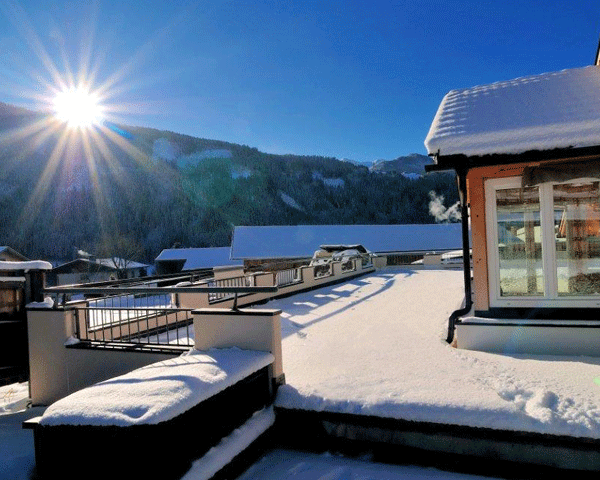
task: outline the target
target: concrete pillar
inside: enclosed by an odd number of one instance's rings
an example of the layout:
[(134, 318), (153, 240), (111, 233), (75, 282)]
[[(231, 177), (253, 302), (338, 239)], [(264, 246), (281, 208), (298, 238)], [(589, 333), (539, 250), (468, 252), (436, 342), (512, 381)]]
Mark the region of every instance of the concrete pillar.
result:
[(332, 272), (334, 276), (338, 277), (342, 275), (342, 263), (340, 262), (333, 262), (332, 265)]
[(65, 348), (65, 342), (72, 333), (71, 329), (73, 324), (72, 310), (39, 308), (41, 309), (27, 309), (30, 374), (30, 392), (32, 403), (36, 405), (47, 405), (69, 393), (68, 362), (67, 350)]
[(267, 351), (273, 354), (275, 358), (273, 373), (275, 379), (281, 378), (283, 374), (282, 357), (281, 316), (281, 310), (269, 309), (240, 309), (235, 311), (226, 309), (204, 308), (193, 311), (195, 338), (195, 348), (199, 350), (207, 350), (211, 348), (227, 348), (236, 347), (250, 350)]

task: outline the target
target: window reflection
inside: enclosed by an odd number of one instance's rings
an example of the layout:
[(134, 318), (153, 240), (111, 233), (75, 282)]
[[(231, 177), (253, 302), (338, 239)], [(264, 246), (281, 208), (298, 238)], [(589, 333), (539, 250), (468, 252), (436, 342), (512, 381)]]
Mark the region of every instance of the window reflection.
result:
[(560, 184), (553, 187), (555, 235), (557, 266), (558, 294), (562, 296), (600, 294), (600, 218), (599, 181), (579, 184)]
[(539, 296), (544, 294), (544, 277), (542, 257), (542, 235), (540, 219), (540, 203), (538, 187), (504, 189), (496, 191), (496, 200), (498, 235), (500, 287), (500, 296)]

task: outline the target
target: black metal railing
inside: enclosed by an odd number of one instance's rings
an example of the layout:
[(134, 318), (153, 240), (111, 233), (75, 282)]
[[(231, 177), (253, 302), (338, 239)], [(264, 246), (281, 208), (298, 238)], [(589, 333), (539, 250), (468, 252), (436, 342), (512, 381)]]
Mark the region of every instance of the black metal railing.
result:
[(44, 289), (44, 294), (64, 299), (75, 296), (82, 297), (81, 301), (67, 304), (55, 302), (55, 308), (63, 307), (73, 311), (73, 332), (77, 341), (117, 345), (178, 346), (193, 346), (192, 308), (179, 308), (177, 304), (178, 293), (216, 295), (220, 298), (233, 298), (233, 309), (237, 309), (237, 296), (255, 293), (276, 293), (278, 288), (274, 286), (235, 285), (219, 286), (203, 283), (195, 285), (184, 285), (180, 283), (174, 286), (160, 287), (146, 285), (105, 287), (66, 286), (62, 287), (51, 287)]
[(77, 340), (84, 342), (99, 342), (105, 344), (129, 344), (135, 346), (168, 346), (189, 347), (193, 346), (193, 326), (192, 309), (171, 308), (165, 309), (148, 308), (88, 307), (74, 307), (73, 319), (75, 336)]
[[(210, 280), (205, 284), (209, 287), (255, 287), (255, 277), (251, 275), (249, 276), (240, 276), (215, 280)], [(209, 303), (213, 303), (233, 298), (235, 294), (234, 292), (210, 292), (208, 295)]]

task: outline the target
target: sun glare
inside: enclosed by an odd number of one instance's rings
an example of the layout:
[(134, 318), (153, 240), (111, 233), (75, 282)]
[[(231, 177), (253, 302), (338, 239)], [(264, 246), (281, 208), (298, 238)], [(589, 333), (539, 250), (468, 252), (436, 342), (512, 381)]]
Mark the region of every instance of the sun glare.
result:
[(102, 118), (102, 108), (97, 97), (92, 93), (81, 88), (73, 88), (57, 93), (53, 100), (54, 111), (57, 118), (65, 122), (72, 127), (84, 127), (92, 125), (99, 122)]

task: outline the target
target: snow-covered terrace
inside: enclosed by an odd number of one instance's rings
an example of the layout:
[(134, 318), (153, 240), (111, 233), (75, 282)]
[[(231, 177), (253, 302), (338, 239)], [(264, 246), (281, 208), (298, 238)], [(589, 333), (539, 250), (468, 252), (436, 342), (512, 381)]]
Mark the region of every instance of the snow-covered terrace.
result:
[[(464, 294), (462, 272), (389, 267), (346, 282), (272, 301), (260, 308), (282, 309), (283, 359), (287, 385), (280, 387), (275, 403), (276, 411), (288, 410), (355, 415), (365, 417), (471, 427), (595, 440), (600, 438), (600, 357), (565, 357), (484, 353), (453, 348), (444, 341), (448, 316), (461, 304)], [(265, 474), (263, 461), (259, 478), (283, 478), (283, 466), (275, 466), (271, 477)], [(306, 468), (317, 466), (324, 458), (307, 457)], [(291, 454), (290, 467), (303, 463), (297, 454)], [(205, 478), (192, 469), (186, 479)], [(204, 472), (206, 457), (195, 467)], [(325, 471), (336, 472), (339, 466), (323, 467)], [(123, 409), (132, 407), (123, 402)]]
[(464, 295), (461, 271), (413, 270), (398, 267), (385, 269), (342, 284), (270, 302), (266, 307), (282, 309), (283, 357), (286, 385), (280, 388), (276, 402), (277, 407), (355, 414), (407, 420), (600, 439), (600, 358), (584, 357), (560, 357), (487, 353), (453, 348), (444, 341), (448, 316), (459, 307)]
[(271, 301), (256, 308), (282, 309), (283, 364), (287, 384), (279, 388), (275, 406), (282, 408), (343, 413), (406, 420), (600, 439), (600, 357), (566, 357), (488, 353), (454, 348), (445, 342), (448, 316), (462, 304), (464, 298), (463, 271), (413, 269), (401, 267), (389, 267), (339, 284)]

